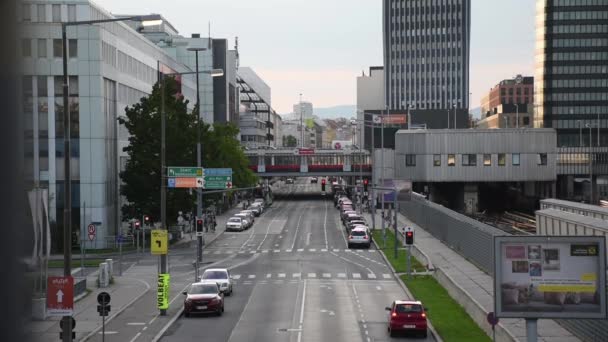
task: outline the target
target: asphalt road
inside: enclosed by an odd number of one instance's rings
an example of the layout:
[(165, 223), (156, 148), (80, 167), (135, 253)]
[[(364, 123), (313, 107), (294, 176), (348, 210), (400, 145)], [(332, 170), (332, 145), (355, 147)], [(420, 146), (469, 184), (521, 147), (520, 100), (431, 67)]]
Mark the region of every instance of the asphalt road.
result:
[[(201, 315), (188, 318), (180, 317), (161, 339), (165, 342), (198, 341), (382, 341), (391, 340), (386, 329), (388, 313), (383, 309), (394, 300), (407, 297), (375, 249), (348, 250), (344, 231), (338, 213), (330, 199), (299, 197), (295, 194), (320, 194), (320, 184), (308, 184), (308, 179), (300, 179), (293, 185), (283, 185), (276, 192), (291, 194), (278, 201), (255, 222), (254, 227), (244, 232), (226, 233), (206, 248), (203, 256), (205, 262), (230, 269), (236, 282), (233, 295), (226, 298), (224, 315), (220, 317)], [(182, 261), (177, 256), (171, 271), (183, 276), (192, 271), (191, 258), (185, 255)]]

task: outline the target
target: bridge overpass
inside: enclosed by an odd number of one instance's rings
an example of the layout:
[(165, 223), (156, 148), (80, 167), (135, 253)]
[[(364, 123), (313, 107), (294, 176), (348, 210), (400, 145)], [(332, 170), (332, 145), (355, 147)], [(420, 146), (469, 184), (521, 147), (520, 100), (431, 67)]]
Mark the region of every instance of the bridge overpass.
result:
[(347, 149), (343, 150), (327, 149), (297, 148), (282, 148), (280, 149), (267, 149), (247, 150), (245, 153), (249, 160), (249, 168), (261, 177), (335, 176), (345, 177), (352, 176), (356, 176), (371, 177), (371, 173), (372, 169), (370, 152), (366, 150), (359, 150)]

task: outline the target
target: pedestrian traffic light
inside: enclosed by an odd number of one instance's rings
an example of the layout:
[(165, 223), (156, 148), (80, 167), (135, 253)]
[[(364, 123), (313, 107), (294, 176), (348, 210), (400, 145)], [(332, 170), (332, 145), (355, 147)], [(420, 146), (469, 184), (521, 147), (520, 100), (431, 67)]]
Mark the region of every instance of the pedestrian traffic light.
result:
[(367, 192), (368, 190), (368, 179), (364, 179), (363, 183), (364, 185), (364, 191)]
[(203, 222), (202, 218), (197, 218), (196, 221), (196, 232), (198, 233), (202, 233), (203, 231)]
[(406, 234), (405, 239), (406, 237), (406, 245), (413, 245), (414, 243), (414, 232), (412, 231), (407, 231)]
[(134, 223), (136, 231), (137, 230), (141, 229), (140, 228), (140, 223), (139, 221), (135, 221)]

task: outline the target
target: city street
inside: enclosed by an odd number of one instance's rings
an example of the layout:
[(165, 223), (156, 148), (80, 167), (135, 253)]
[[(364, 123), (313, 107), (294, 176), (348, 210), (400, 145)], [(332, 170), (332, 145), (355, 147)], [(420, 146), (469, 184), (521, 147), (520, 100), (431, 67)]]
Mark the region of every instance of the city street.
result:
[[(388, 315), (384, 308), (396, 299), (406, 299), (405, 294), (375, 249), (347, 250), (345, 232), (330, 198), (324, 199), (297, 198), (303, 194), (320, 194), (320, 184), (308, 184), (309, 180), (304, 178), (291, 185), (282, 185), (278, 192), (293, 192), (291, 196), (276, 201), (255, 223), (251, 230), (235, 233), (226, 233), (204, 249), (204, 263), (213, 263), (214, 267), (229, 267), (235, 281), (234, 294), (225, 298), (225, 311), (222, 317), (195, 315), (188, 318), (181, 316), (164, 335), (161, 341), (170, 342), (199, 340), (214, 341), (366, 341), (389, 340), (386, 324)], [(191, 257), (185, 256), (172, 259), (172, 276), (180, 279), (187, 274), (192, 274)]]

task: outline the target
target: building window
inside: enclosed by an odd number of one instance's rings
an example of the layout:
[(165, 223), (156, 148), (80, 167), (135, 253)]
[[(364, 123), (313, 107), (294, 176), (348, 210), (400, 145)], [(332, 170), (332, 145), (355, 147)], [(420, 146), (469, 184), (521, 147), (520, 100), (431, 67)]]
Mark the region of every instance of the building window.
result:
[(405, 157), (405, 162), (406, 166), (416, 166), (416, 155), (412, 154), (406, 154)]
[(456, 159), (455, 154), (448, 154), (448, 166), (455, 166), (456, 161), (455, 161)]
[(37, 53), (39, 58), (46, 58), (47, 56), (47, 43), (46, 39), (38, 39), (37, 42)]
[(491, 166), (492, 162), (491, 160), (492, 155), (490, 154), (484, 154), (483, 157), (483, 165), (486, 166)]
[(523, 125), (529, 125), (530, 123), (530, 118), (528, 117), (523, 117)]
[(433, 164), (436, 168), (437, 167), (441, 166), (441, 155), (439, 154), (435, 154), (433, 157)]
[(542, 153), (538, 154), (538, 159), (537, 161), (538, 165), (547, 165), (547, 154), (545, 153)]
[(77, 56), (77, 49), (78, 51), (77, 44), (77, 39), (69, 39), (68, 42), (68, 54), (69, 58), (76, 58)]
[(59, 4), (53, 4), (52, 7), (52, 22), (61, 22), (61, 5)]
[(23, 4), (22, 7), (22, 21), (27, 22), (31, 21), (31, 8), (30, 4)]
[(476, 166), (476, 154), (463, 154), (462, 157), (462, 165), (465, 166)]
[(71, 22), (76, 21), (76, 5), (67, 5), (68, 13), (68, 21)]
[(512, 154), (512, 165), (515, 166), (519, 166), (520, 164), (520, 155), (519, 153), (516, 153)]
[(31, 40), (29, 39), (22, 39), (22, 56), (25, 57), (31, 57), (32, 55)]
[(40, 22), (46, 22), (46, 5), (42, 4), (38, 4), (37, 7), (37, 21)]
[(506, 164), (506, 154), (502, 153), (498, 154), (498, 165), (501, 166), (505, 166)]
[(62, 47), (63, 49), (62, 39), (53, 39), (53, 57), (58, 58), (62, 58), (63, 55), (62, 50), (63, 52)]

